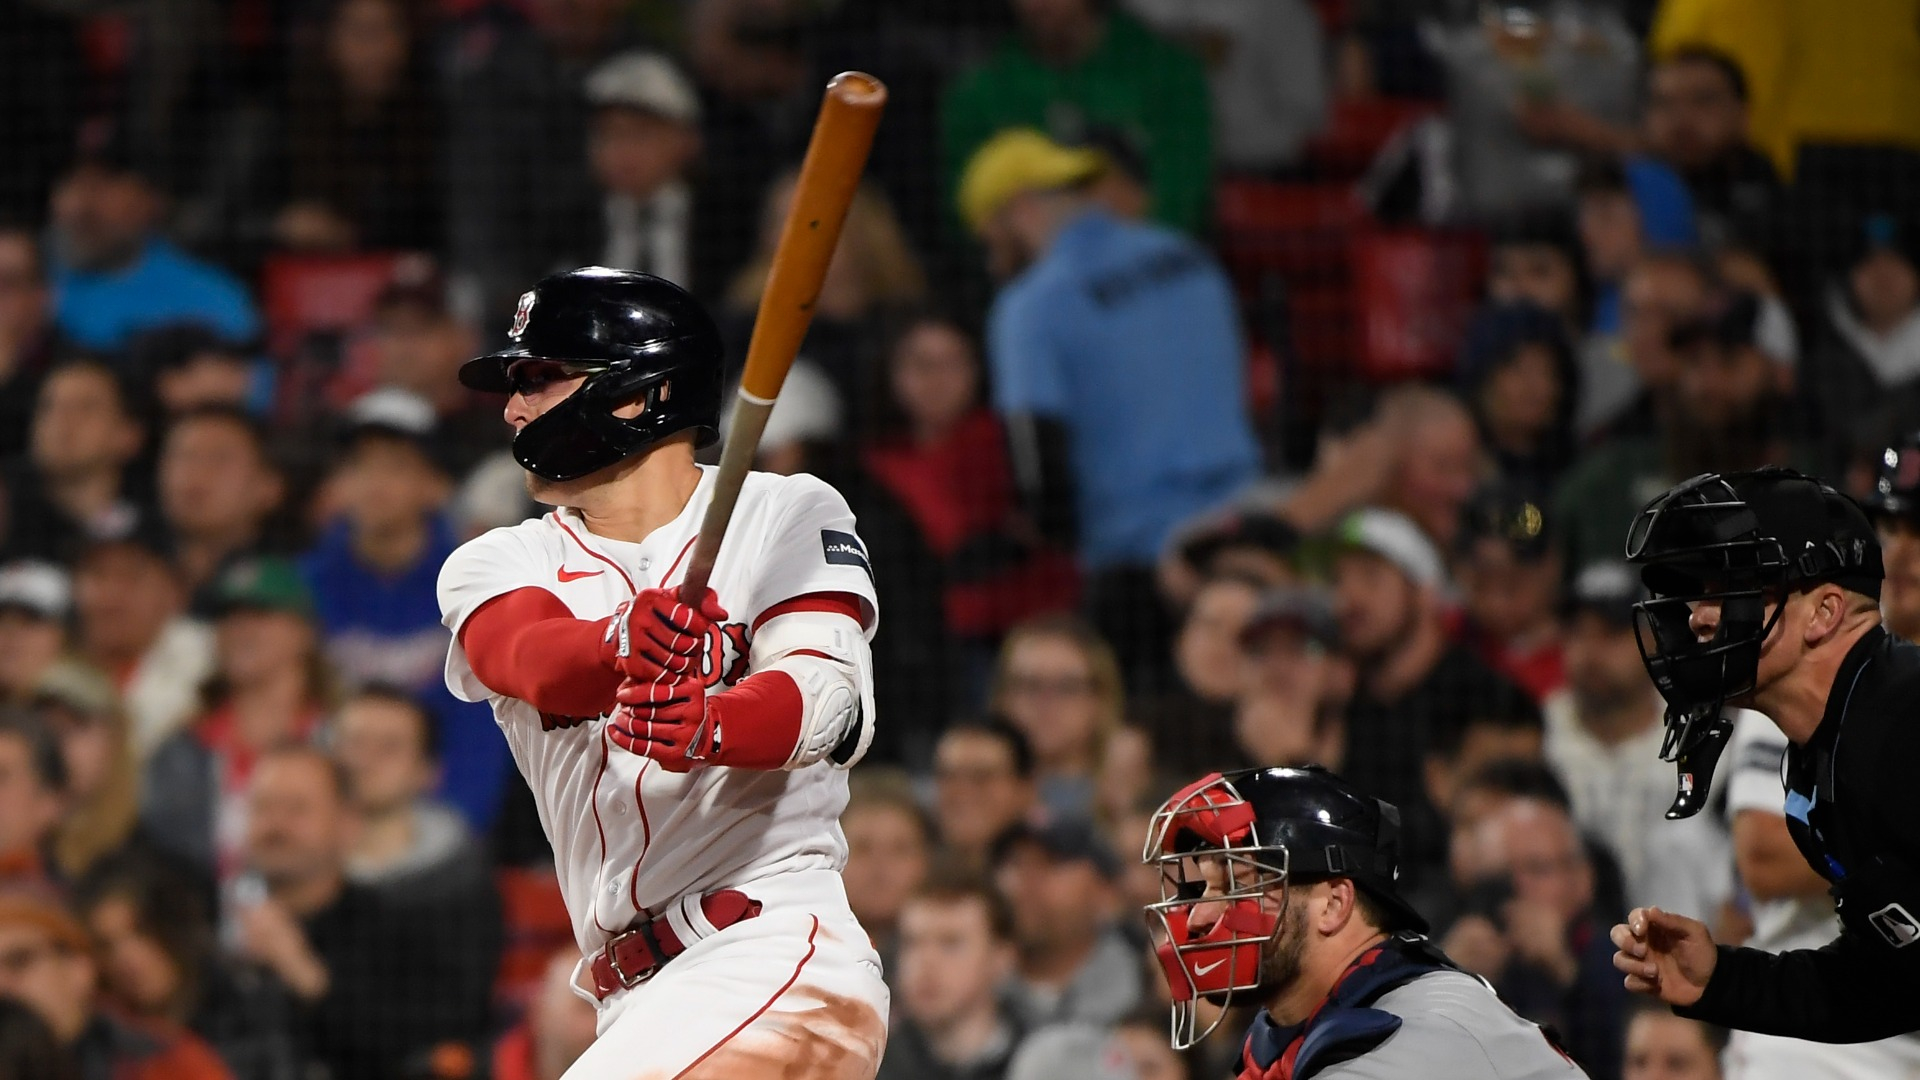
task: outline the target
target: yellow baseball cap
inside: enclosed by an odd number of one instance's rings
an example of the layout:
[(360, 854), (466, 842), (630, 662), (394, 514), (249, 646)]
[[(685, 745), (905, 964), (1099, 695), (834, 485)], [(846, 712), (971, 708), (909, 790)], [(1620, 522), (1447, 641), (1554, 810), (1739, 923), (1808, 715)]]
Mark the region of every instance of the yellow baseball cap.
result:
[(976, 151), (963, 170), (956, 199), (961, 214), (975, 234), (981, 232), (986, 222), (1012, 197), (1024, 191), (1060, 189), (1078, 184), (1095, 177), (1107, 167), (1106, 157), (1098, 150), (1063, 146), (1036, 129), (1016, 128), (999, 131)]

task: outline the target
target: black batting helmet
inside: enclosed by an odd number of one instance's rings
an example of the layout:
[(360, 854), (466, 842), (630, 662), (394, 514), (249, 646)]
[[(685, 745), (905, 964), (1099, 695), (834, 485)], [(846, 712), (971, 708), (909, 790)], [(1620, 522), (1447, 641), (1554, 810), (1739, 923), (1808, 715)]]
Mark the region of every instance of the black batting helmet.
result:
[[(1162, 899), (1147, 908), (1162, 930), (1157, 952), (1173, 993), (1175, 1045), (1192, 1045), (1212, 1030), (1198, 1030), (1197, 999), (1204, 997), (1226, 1007), (1236, 992), (1272, 990), (1262, 985), (1261, 948), (1281, 932), (1282, 918), (1261, 903), (1275, 889), (1339, 877), (1348, 878), (1386, 914), (1389, 932), (1426, 933), (1427, 921), (1399, 895), (1400, 819), (1396, 806), (1365, 794), (1325, 768), (1311, 766), (1244, 770), (1207, 776), (1175, 794), (1154, 816), (1142, 859), (1161, 868)], [(1191, 916), (1200, 904), (1225, 905), (1211, 924), (1196, 927)], [(1211, 881), (1193, 862), (1206, 856), (1222, 864)]]
[[(1668, 705), (1662, 758), (1677, 762), (1679, 788), (1668, 818), (1690, 817), (1705, 805), (1715, 764), (1732, 732), (1732, 720), (1722, 711), (1728, 702), (1754, 690), (1763, 643), (1779, 619), (1787, 592), (1828, 581), (1877, 598), (1883, 574), (1878, 538), (1859, 504), (1821, 481), (1783, 467), (1722, 474), (1704, 474), (1676, 486), (1646, 506), (1631, 524), (1625, 554), (1638, 567), (1650, 596), (1636, 605), (1636, 633), (1646, 668)], [(1717, 603), (1719, 617), (1712, 637), (1702, 641), (1692, 625), (1696, 604)]]
[(1874, 488), (1861, 504), (1874, 519), (1897, 519), (1920, 523), (1920, 431), (1916, 431), (1885, 448), (1878, 463)]
[[(533, 474), (556, 482), (581, 477), (635, 455), (674, 433), (694, 429), (699, 447), (717, 440), (723, 379), (723, 352), (719, 332), (702, 306), (680, 286), (651, 275), (594, 266), (547, 276), (520, 297), (509, 333), (509, 347), (467, 361), (458, 372), (463, 385), (486, 392), (511, 393), (517, 387), (516, 366), (528, 361), (552, 362), (587, 378), (572, 395), (519, 430), (512, 443), (515, 459)], [(617, 408), (644, 400), (644, 409), (633, 418), (616, 417)]]

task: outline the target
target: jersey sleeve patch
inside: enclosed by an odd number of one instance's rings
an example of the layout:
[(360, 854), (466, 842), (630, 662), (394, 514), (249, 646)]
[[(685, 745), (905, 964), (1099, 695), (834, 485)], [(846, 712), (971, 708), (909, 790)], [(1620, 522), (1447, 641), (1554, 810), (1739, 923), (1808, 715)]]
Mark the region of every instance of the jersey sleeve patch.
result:
[(849, 532), (827, 529), (821, 529), (821, 540), (825, 562), (829, 564), (858, 566), (867, 575), (869, 582), (873, 583), (873, 571), (864, 546), (857, 536)]

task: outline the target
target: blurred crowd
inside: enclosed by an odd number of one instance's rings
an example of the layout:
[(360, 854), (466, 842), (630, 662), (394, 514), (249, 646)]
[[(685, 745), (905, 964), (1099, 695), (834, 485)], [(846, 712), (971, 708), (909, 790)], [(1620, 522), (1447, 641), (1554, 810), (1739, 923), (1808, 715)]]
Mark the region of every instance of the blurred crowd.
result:
[[(598, 263), (667, 276), (709, 304), (740, 362), (824, 79), (852, 67), (886, 80), (890, 105), (802, 352), (762, 441), (761, 468), (821, 475), (848, 495), (879, 579), (878, 732), (845, 817), (848, 893), (886, 959), (895, 1008), (883, 1078), (1206, 1080), (1232, 1069), (1231, 1035), (1178, 1056), (1165, 1043), (1165, 988), (1138, 912), (1161, 885), (1135, 863), (1155, 806), (1207, 771), (1319, 761), (1401, 807), (1406, 892), (1450, 954), (1563, 1039), (1595, 1080), (1738, 1080), (1756, 1052), (1692, 1022), (1633, 1008), (1610, 965), (1605, 930), (1630, 906), (1656, 903), (1772, 948), (1821, 939), (1833, 922), (1821, 882), (1793, 860), (1775, 783), (1779, 745), (1756, 730), (1713, 814), (1664, 822), (1675, 783), (1631, 620), (1640, 585), (1621, 559), (1627, 521), (1645, 500), (1693, 473), (1789, 463), (1864, 494), (1885, 446), (1920, 426), (1920, 1), (1873, 0), (1836, 19), (1814, 0), (535, 0), (0, 0), (0, 667), (0, 1078), (557, 1078), (594, 1036), (545, 835), (489, 713), (447, 693), (435, 575), (457, 543), (532, 514), (498, 405), (457, 385), (458, 363), (504, 334), (518, 293), (548, 271)], [(1888, 523), (1888, 624), (1920, 633), (1920, 527)]]

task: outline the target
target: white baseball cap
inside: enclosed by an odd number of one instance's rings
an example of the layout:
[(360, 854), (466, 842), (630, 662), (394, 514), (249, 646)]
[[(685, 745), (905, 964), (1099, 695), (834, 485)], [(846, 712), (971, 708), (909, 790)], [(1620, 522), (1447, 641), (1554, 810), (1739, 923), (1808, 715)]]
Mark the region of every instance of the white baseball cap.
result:
[(45, 620), (56, 621), (65, 620), (71, 608), (71, 587), (69, 575), (58, 566), (47, 562), (22, 560), (0, 567), (0, 609), (9, 608), (27, 611)]
[(1443, 587), (1447, 580), (1445, 564), (1436, 547), (1410, 518), (1399, 512), (1373, 507), (1353, 511), (1339, 526), (1335, 538), (1341, 549), (1366, 551), (1387, 560), (1417, 585), (1433, 588)]
[(699, 124), (701, 112), (698, 96), (693, 85), (671, 60), (658, 53), (646, 51), (631, 51), (614, 56), (593, 69), (586, 80), (586, 96), (593, 107), (623, 107), (649, 112), (684, 125), (693, 126)]
[[(827, 374), (804, 357), (795, 361), (789, 371), (769, 416), (759, 444), (762, 449), (773, 449), (803, 442), (834, 442), (841, 434), (843, 410), (839, 392)], [(721, 432), (724, 439), (731, 429), (731, 409), (723, 417)]]

